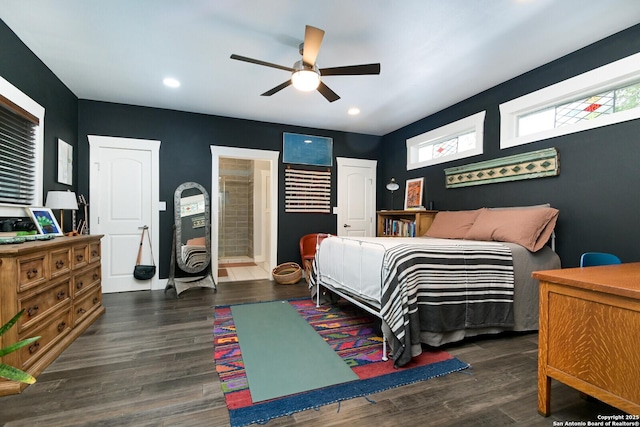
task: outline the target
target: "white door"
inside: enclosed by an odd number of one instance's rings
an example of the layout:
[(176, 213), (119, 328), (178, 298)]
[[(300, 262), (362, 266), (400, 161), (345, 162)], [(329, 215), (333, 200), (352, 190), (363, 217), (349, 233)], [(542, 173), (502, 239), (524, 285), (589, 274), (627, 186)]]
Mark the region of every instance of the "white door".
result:
[(372, 160), (337, 158), (338, 171), (337, 196), (338, 201), (337, 222), (337, 235), (342, 236), (375, 236), (376, 176), (377, 161)]
[(157, 289), (161, 288), (157, 272), (150, 281), (138, 281), (132, 277), (140, 242), (142, 226), (148, 225), (152, 244), (151, 248), (146, 235), (143, 247), (141, 264), (158, 264), (159, 215), (157, 207), (159, 203), (159, 141), (89, 135), (90, 151), (90, 185), (89, 202), (90, 216), (89, 225), (91, 234), (104, 234), (101, 241), (102, 251), (102, 288), (104, 293)]

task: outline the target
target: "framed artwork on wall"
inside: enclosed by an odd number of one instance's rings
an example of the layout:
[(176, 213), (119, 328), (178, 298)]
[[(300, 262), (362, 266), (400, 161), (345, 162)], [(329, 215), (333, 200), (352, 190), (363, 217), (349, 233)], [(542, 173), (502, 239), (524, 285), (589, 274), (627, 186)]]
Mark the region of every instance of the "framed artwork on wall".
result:
[(48, 235), (62, 236), (63, 234), (57, 221), (53, 213), (50, 208), (42, 207), (28, 207), (27, 210), (39, 233), (39, 234)]
[(61, 139), (58, 139), (58, 170), (57, 181), (62, 184), (71, 185), (73, 184), (73, 146), (72, 146)]
[(413, 179), (410, 179), (406, 181), (404, 210), (423, 208), (422, 202), (423, 198), (423, 188), (424, 178), (417, 178)]
[(332, 138), (307, 135), (288, 133), (283, 133), (283, 163), (300, 164), (318, 166), (332, 166)]

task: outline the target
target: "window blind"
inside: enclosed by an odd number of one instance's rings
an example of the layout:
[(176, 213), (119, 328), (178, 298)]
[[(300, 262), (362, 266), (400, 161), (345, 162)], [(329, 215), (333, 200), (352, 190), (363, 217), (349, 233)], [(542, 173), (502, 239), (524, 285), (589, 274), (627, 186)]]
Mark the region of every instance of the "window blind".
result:
[(38, 123), (37, 118), (16, 106), (5, 98), (0, 96), (0, 203), (12, 205), (30, 205), (35, 196), (36, 162), (35, 158), (36, 146), (35, 134)]

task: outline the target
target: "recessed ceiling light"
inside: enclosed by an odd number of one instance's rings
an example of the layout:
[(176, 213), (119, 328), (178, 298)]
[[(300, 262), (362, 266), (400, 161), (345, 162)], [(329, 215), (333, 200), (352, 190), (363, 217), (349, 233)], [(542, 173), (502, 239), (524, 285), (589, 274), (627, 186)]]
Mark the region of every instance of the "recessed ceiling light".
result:
[(360, 109), (353, 107), (348, 110), (348, 114), (351, 115), (358, 115), (360, 113)]
[(163, 83), (167, 86), (172, 88), (176, 88), (180, 86), (180, 82), (177, 80), (173, 78), (165, 78), (163, 81)]

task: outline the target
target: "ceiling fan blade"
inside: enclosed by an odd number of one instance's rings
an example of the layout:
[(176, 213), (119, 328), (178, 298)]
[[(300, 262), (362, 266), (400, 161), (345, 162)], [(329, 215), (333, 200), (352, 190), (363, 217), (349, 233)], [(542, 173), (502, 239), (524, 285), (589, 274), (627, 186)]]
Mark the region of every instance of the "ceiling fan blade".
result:
[(339, 67), (323, 68), (319, 70), (322, 76), (332, 76), (355, 75), (375, 75), (380, 74), (380, 66), (379, 62), (374, 64), (369, 64), (346, 66)]
[(321, 81), (317, 89), (329, 102), (333, 102), (341, 98), (339, 96), (327, 86), (322, 82)]
[(268, 67), (280, 69), (286, 71), (293, 72), (294, 70), (293, 68), (267, 62), (234, 54), (229, 57), (232, 59), (251, 63)]
[(312, 67), (314, 65), (318, 55), (319, 51), (325, 32), (322, 30), (312, 26), (307, 25), (305, 29), (305, 35), (303, 47), (303, 63), (304, 63)]
[(262, 94), (260, 95), (263, 96), (270, 96), (291, 85), (291, 81), (290, 79), (281, 84)]

